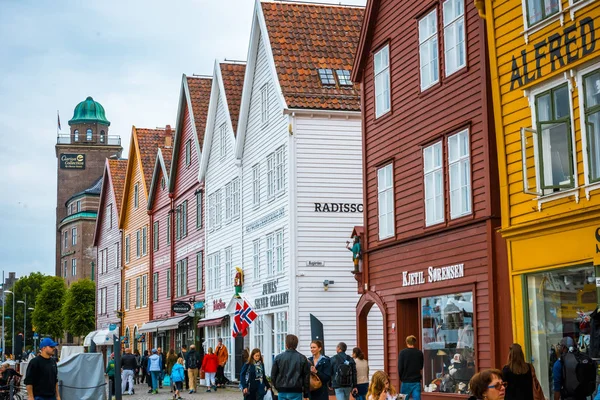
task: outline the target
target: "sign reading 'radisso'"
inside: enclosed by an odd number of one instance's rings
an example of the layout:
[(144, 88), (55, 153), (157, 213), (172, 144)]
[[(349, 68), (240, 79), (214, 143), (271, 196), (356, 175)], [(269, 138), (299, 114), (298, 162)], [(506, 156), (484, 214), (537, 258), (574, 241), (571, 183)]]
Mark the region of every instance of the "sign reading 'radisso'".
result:
[(85, 169), (85, 154), (60, 154), (60, 169)]
[(593, 53), (596, 45), (596, 34), (594, 20), (590, 17), (585, 17), (578, 22), (565, 26), (561, 32), (556, 32), (534, 44), (533, 49), (521, 51), (519, 56), (512, 55), (511, 90), (541, 78), (545, 74), (553, 72)]

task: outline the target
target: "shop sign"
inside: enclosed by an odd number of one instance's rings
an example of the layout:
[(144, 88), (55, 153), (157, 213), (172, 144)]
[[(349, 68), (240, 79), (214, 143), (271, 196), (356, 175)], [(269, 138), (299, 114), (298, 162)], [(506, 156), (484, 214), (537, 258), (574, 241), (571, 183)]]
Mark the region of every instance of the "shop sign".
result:
[(314, 203), (315, 208), (314, 210), (315, 212), (346, 213), (363, 213), (363, 204), (355, 203)]
[[(436, 268), (432, 267), (428, 267), (427, 271), (411, 272), (403, 271), (403, 282), (402, 286), (410, 286), (436, 282), (456, 279), (464, 277), (464, 263), (454, 265)], [(427, 272), (427, 281), (425, 277), (425, 272)]]
[[(593, 53), (595, 49), (596, 42), (594, 20), (590, 17), (585, 17), (580, 21), (564, 27), (562, 32), (556, 32), (534, 44), (533, 49), (521, 51), (519, 55), (512, 55), (511, 90), (541, 78), (544, 74), (553, 72)], [(549, 66), (549, 70), (545, 67)]]
[(203, 309), (204, 307), (204, 303), (205, 302), (202, 301), (194, 303), (194, 310), (196, 310)]
[(174, 313), (183, 314), (187, 313), (191, 310), (191, 306), (189, 303), (181, 302), (177, 302), (172, 305), (172, 310)]
[(274, 280), (263, 284), (263, 288), (262, 297), (255, 300), (255, 309), (261, 309), (279, 306), (284, 305), (289, 303), (289, 292), (277, 293), (277, 288), (278, 280)]
[(215, 311), (222, 310), (226, 308), (226, 303), (221, 300), (223, 299), (218, 299), (220, 300), (214, 300), (213, 303), (213, 310)]
[(114, 324), (110, 324), (109, 326), (109, 330), (112, 331), (113, 331), (117, 329), (117, 325), (113, 323)]
[(60, 156), (60, 169), (72, 169), (85, 170), (85, 154), (70, 154), (62, 153)]
[(272, 212), (261, 218), (251, 223), (246, 226), (246, 232), (251, 232), (259, 229), (267, 225), (272, 222), (281, 218), (285, 215), (285, 210), (282, 206), (282, 208)]
[(309, 267), (323, 267), (325, 266), (325, 262), (323, 261), (307, 261), (306, 266)]
[(600, 253), (600, 227), (596, 229), (595, 233), (595, 237), (597, 242), (595, 247), (596, 249), (596, 254)]

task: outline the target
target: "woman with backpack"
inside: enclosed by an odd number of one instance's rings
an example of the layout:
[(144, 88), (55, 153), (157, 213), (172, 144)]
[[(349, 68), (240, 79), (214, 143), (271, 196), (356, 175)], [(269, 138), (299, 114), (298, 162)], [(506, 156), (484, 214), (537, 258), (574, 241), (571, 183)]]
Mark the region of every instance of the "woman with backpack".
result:
[[(537, 380), (534, 370), (533, 365), (526, 363), (522, 348), (518, 343), (513, 343), (510, 348), (507, 365), (503, 366), (502, 375), (503, 381), (507, 383), (505, 398), (507, 400), (530, 400), (534, 398), (534, 379)], [(536, 384), (539, 386), (539, 382)]]
[(217, 355), (213, 351), (212, 347), (209, 347), (206, 354), (203, 359), (201, 369), (205, 373), (205, 377), (207, 389), (206, 392), (211, 392), (211, 387), (216, 393), (217, 387), (215, 381), (216, 372), (219, 364)]
[(247, 379), (242, 380), (243, 393), (246, 400), (262, 400), (267, 392), (267, 391), (271, 389), (270, 385), (266, 377), (265, 369), (263, 359), (259, 348), (254, 348), (251, 353), (246, 371)]
[(180, 391), (183, 390), (183, 382), (185, 381), (184, 364), (183, 358), (179, 357), (176, 362), (171, 369), (171, 378), (172, 384), (175, 389), (175, 392), (173, 398), (175, 400), (181, 400)]
[[(328, 392), (328, 388), (332, 373), (331, 364), (329, 357), (323, 355), (323, 345), (321, 341), (317, 340), (313, 340), (310, 345), (310, 349), (312, 356), (308, 358), (308, 363), (309, 361), (311, 375), (310, 379), (311, 383), (310, 400), (328, 400), (329, 396)], [(312, 383), (316, 381), (315, 376), (321, 382), (321, 386), (313, 390), (313, 386)]]

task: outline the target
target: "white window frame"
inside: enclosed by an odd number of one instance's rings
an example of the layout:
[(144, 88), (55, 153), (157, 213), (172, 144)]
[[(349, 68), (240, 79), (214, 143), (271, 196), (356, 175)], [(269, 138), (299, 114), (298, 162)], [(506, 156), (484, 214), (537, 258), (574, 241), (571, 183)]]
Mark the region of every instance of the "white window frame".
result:
[(252, 326), (253, 339), (253, 343), (252, 347), (254, 348), (265, 349), (264, 344), (264, 331), (265, 333), (264, 324), (264, 315), (258, 315), (254, 322)]
[(266, 244), (265, 253), (267, 264), (267, 276), (273, 276), (275, 273), (275, 233), (271, 233), (266, 236)]
[(153, 228), (153, 236), (152, 234), (153, 240), (153, 250), (155, 251), (159, 250), (159, 232), (160, 234), (159, 225), (159, 221), (154, 221)]
[(266, 83), (261, 87), (260, 92), (260, 96), (261, 118), (261, 123), (265, 126), (268, 122), (269, 118), (268, 101), (269, 103), (268, 83)]
[(141, 256), (141, 231), (139, 228), (136, 232), (136, 258), (140, 258)]
[(63, 245), (63, 249), (67, 249), (69, 245), (68, 244), (68, 230), (65, 230), (63, 233), (63, 241), (64, 241)]
[(148, 226), (144, 226), (143, 228), (142, 226), (142, 254), (143, 256), (147, 255), (148, 242), (147, 227)]
[[(525, 43), (528, 44), (529, 35), (536, 32), (558, 20), (560, 20), (562, 26), (564, 23), (564, 17), (562, 5), (562, 0), (558, 1), (559, 10), (555, 13), (532, 24), (529, 23), (529, 17), (528, 19), (529, 10), (527, 4), (527, 0), (522, 0), (522, 12), (524, 27), (524, 31), (521, 33), (524, 34)], [(572, 19), (574, 19), (574, 10), (571, 10), (572, 15)], [(543, 3), (545, 0), (539, 0)]]
[(275, 196), (276, 192), (276, 183), (275, 160), (275, 153), (272, 153), (267, 156), (267, 194), (269, 199), (271, 199)]
[(187, 287), (187, 269), (188, 259), (186, 258), (181, 260), (176, 263), (176, 297), (184, 296), (188, 294)]
[[(440, 78), (439, 69), (439, 42), (438, 35), (437, 12), (437, 8), (435, 8), (418, 21), (419, 43), (419, 55), (420, 77), (420, 83), (421, 91), (424, 91), (429, 88), (438, 83)], [(423, 76), (423, 71), (425, 67), (429, 67), (430, 63), (435, 63), (435, 69), (437, 72), (437, 79), (432, 80), (429, 82), (425, 82)], [(425, 36), (421, 36), (421, 22), (425, 23), (430, 17), (434, 18), (433, 26), (435, 26), (435, 31)], [(428, 54), (433, 46), (435, 46), (435, 50), (436, 58), (429, 60), (424, 66), (423, 54)]]
[(142, 307), (146, 307), (147, 306), (148, 294), (148, 274), (144, 274), (142, 277)]
[(387, 44), (373, 55), (374, 80), (375, 104), (375, 117), (378, 118), (389, 112), (391, 109), (391, 92), (390, 69), (389, 44)]
[[(455, 219), (472, 213), (472, 186), (471, 182), (472, 178), (471, 168), (470, 145), (470, 137), (468, 128), (447, 137), (448, 153), (448, 169), (450, 208), (450, 218)], [(467, 183), (458, 181), (458, 188), (453, 179), (453, 170), (457, 170), (458, 177), (462, 180), (463, 174), (467, 174)], [(461, 140), (465, 140), (466, 136), (466, 153), (461, 155)], [(454, 145), (458, 146), (458, 152), (453, 151)], [(458, 190), (458, 197), (452, 194)], [(462, 191), (466, 188), (466, 194)]]
[[(465, 5), (464, 0), (447, 0), (443, 2), (442, 10), (444, 29), (444, 48), (445, 76), (447, 77), (466, 67), (467, 61), (466, 33), (465, 10)], [(456, 49), (456, 57), (459, 62), (458, 56), (460, 53), (460, 48), (462, 48), (462, 53), (464, 57), (461, 64), (457, 62), (455, 69), (449, 69), (449, 52), (454, 49)], [(455, 7), (460, 5), (463, 11), (447, 21), (446, 18), (446, 7)], [(448, 40), (451, 36), (449, 31), (454, 31), (453, 35), (456, 41), (455, 43), (449, 44)], [(461, 22), (462, 24), (462, 29), (463, 41), (458, 43), (459, 32)]]
[(203, 287), (203, 251), (199, 251), (201, 252), (196, 253), (196, 291), (198, 292), (202, 291)]
[(138, 276), (136, 279), (136, 286), (135, 291), (136, 289), (135, 296), (136, 296), (135, 307), (137, 309), (141, 307), (141, 276)]
[(225, 186), (225, 218), (224, 218), (226, 223), (232, 220), (232, 182), (228, 182)]
[(77, 244), (77, 227), (73, 227), (71, 230), (72, 240), (72, 246), (78, 245)]
[(86, 129), (86, 141), (92, 141), (93, 139), (93, 130), (91, 128), (87, 128), (89, 129)]
[(240, 182), (239, 178), (235, 178), (232, 182), (232, 219), (236, 219), (239, 217), (240, 213)]
[(77, 213), (81, 212), (81, 204), (82, 204), (81, 200), (77, 200), (76, 205), (76, 211)]
[(71, 268), (72, 266), (71, 276), (76, 276), (77, 274), (77, 260), (76, 258), (72, 258), (72, 263)]
[(285, 188), (285, 147), (281, 146), (276, 150), (275, 155), (275, 194), (279, 194), (283, 192)]
[(284, 233), (283, 228), (275, 232), (275, 269), (277, 273), (283, 272), (284, 266)]
[(169, 267), (169, 269), (167, 269), (167, 277), (166, 282), (167, 280), (166, 289), (166, 298), (171, 298), (172, 294), (172, 271)]
[(260, 265), (261, 257), (261, 247), (260, 238), (259, 238), (253, 241), (253, 256), (252, 254), (253, 266), (254, 282), (258, 283), (260, 279), (261, 273), (261, 263)]
[(252, 180), (253, 206), (258, 207), (260, 204), (260, 168), (260, 164), (255, 164), (252, 168)]
[(225, 285), (233, 285), (233, 281), (232, 274), (233, 266), (232, 255), (233, 251), (232, 246), (228, 246), (230, 247), (225, 248), (224, 253), (225, 251)]
[(125, 307), (125, 311), (129, 311), (130, 307), (130, 280), (126, 280), (125, 285), (125, 302), (124, 300)]
[(203, 206), (203, 192), (199, 190), (196, 194), (196, 228), (201, 230), (203, 222), (202, 220)]
[(134, 188), (134, 209), (137, 209), (139, 206), (139, 184), (137, 183), (135, 183)]
[(188, 166), (191, 164), (191, 139), (189, 139), (186, 141), (185, 148), (185, 165)]
[(288, 332), (288, 313), (289, 312), (285, 311), (275, 313), (275, 335), (276, 339), (275, 341), (276, 351), (272, 352), (275, 354), (278, 354), (285, 351), (285, 338)]
[[(583, 79), (586, 75), (593, 73), (600, 70), (600, 63), (596, 63), (586, 68), (577, 71), (575, 79), (577, 88), (580, 88), (580, 95), (578, 96), (579, 114), (581, 130), (584, 173), (585, 193), (587, 201), (591, 196), (591, 192), (594, 190), (600, 189), (600, 181), (592, 182), (590, 180), (590, 160), (588, 130), (585, 113), (585, 87)], [(576, 3), (578, 6), (586, 1)]]
[(393, 163), (390, 163), (377, 170), (378, 194), (378, 213), (379, 235), (379, 240), (383, 240), (395, 236), (395, 220), (394, 177), (394, 172)]
[(154, 272), (153, 275), (153, 302), (157, 302), (159, 299), (159, 272)]
[(125, 262), (126, 264), (129, 263), (130, 259), (131, 236), (128, 233), (125, 238)]
[[(430, 226), (445, 222), (445, 190), (443, 168), (444, 161), (443, 150), (443, 144), (441, 140), (428, 146), (423, 149), (424, 182), (424, 192), (425, 225)], [(427, 219), (428, 200), (432, 200), (433, 206), (433, 215), (435, 216), (436, 207), (438, 204), (438, 200), (441, 204), (441, 218)], [(428, 166), (427, 157), (430, 155), (435, 156), (436, 147), (439, 151), (440, 157), (438, 166), (435, 162), (430, 166)], [(439, 175), (442, 182), (441, 194), (436, 192), (435, 187), (436, 175)], [(433, 181), (433, 192), (429, 191), (433, 195), (428, 197), (428, 177), (432, 177)]]

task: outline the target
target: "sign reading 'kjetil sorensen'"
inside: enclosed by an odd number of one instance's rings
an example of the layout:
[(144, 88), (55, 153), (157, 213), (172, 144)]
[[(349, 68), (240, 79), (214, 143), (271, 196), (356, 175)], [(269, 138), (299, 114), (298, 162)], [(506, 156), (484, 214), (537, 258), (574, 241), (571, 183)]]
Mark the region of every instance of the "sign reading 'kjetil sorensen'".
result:
[[(431, 283), (464, 277), (464, 264), (459, 264), (437, 268), (429, 267), (427, 271), (428, 275), (427, 282)], [(425, 271), (415, 272), (411, 273), (404, 270), (403, 275), (403, 281), (402, 286), (410, 286), (424, 284), (426, 283), (425, 275)]]
[(62, 153), (64, 154), (60, 154), (60, 169), (81, 169), (81, 170), (85, 169), (85, 154), (66, 154)]

